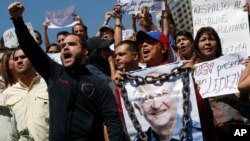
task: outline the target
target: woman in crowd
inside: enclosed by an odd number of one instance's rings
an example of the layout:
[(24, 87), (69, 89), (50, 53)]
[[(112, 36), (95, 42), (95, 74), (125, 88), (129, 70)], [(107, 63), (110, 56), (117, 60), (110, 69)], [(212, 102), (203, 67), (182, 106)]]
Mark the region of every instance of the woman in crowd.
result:
[[(247, 102), (240, 99), (240, 94), (230, 94), (226, 95), (214, 97), (210, 97), (206, 99), (202, 100), (201, 98), (197, 98), (198, 100), (200, 118), (203, 123), (208, 122), (209, 119), (213, 118), (213, 126), (215, 132), (219, 140), (225, 140), (230, 135), (230, 126), (233, 125), (249, 124), (250, 114), (250, 104), (249, 99)], [(196, 52), (197, 50), (198, 55), (196, 61), (191, 61), (193, 64), (200, 63), (213, 60), (218, 58), (222, 56), (222, 52), (221, 41), (216, 31), (211, 27), (203, 27), (198, 30), (194, 43), (194, 48)], [(204, 113), (210, 111), (210, 114)], [(207, 125), (203, 124), (204, 125), (208, 127)], [(190, 61), (186, 61), (189, 62), (190, 64)]]
[(14, 84), (17, 82), (18, 77), (15, 71), (14, 65), (14, 61), (12, 59), (13, 49), (10, 49), (3, 55), (2, 60), (2, 76), (5, 84), (5, 88)]
[(175, 42), (175, 47), (179, 56), (182, 60), (187, 60), (196, 59), (196, 54), (193, 48), (193, 44), (194, 40), (192, 34), (189, 32), (185, 30), (181, 30), (183, 31), (180, 31), (176, 34), (174, 38)]

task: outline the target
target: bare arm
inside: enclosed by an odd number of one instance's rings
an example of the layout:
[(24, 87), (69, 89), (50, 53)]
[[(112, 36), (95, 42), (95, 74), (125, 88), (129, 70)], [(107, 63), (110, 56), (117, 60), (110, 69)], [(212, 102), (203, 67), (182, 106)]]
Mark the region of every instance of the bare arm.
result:
[(135, 34), (137, 32), (136, 19), (136, 15), (134, 14), (131, 15), (132, 21), (132, 26), (131, 27)]
[(115, 20), (115, 24), (114, 39), (114, 46), (115, 46), (122, 41), (122, 31), (123, 27), (122, 22), (121, 7), (119, 6), (114, 6), (116, 7), (114, 11), (113, 10)]
[(161, 22), (161, 26), (163, 34), (167, 37), (168, 37), (170, 32), (170, 28), (169, 17), (171, 13), (170, 12), (169, 7), (167, 3), (167, 0), (165, 0), (165, 9), (166, 10), (162, 11)]
[(48, 27), (50, 23), (49, 21), (45, 21), (43, 24), (43, 32), (44, 44), (47, 50), (48, 46), (49, 48), (50, 43), (47, 31)]
[[(104, 21), (102, 25), (102, 26), (107, 25), (108, 25), (109, 22), (111, 17), (112, 17), (113, 13), (114, 12), (106, 12), (104, 17)], [(100, 36), (100, 32), (98, 31), (97, 30), (96, 36)]]
[(240, 79), (238, 84), (238, 88), (241, 94), (242, 93), (246, 93), (250, 91), (250, 59), (249, 57), (246, 61), (245, 69), (241, 74)]

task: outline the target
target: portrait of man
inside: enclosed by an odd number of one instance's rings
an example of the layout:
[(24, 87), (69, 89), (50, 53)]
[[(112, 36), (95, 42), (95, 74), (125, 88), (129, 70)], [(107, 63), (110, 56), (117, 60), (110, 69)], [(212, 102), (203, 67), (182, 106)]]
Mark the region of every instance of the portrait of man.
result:
[[(133, 118), (131, 119), (129, 115), (131, 115), (131, 110), (127, 110), (124, 102), (122, 99), (123, 107), (123, 112), (124, 114), (126, 127), (131, 140), (134, 141), (141, 141), (144, 136), (141, 135), (143, 131), (147, 136), (148, 140), (159, 141), (176, 141), (181, 140), (181, 135), (185, 134), (185, 138), (189, 140), (203, 140), (200, 121), (194, 87), (191, 76), (190, 74), (189, 79), (189, 84), (181, 80), (181, 75), (168, 76), (172, 71), (179, 64), (168, 64), (132, 72), (129, 72), (127, 78), (124, 83), (128, 97), (134, 110), (134, 113), (140, 125), (142, 132), (137, 130), (138, 125), (134, 124), (135, 119)], [(189, 116), (188, 123), (186, 122), (183, 126), (182, 120), (185, 114)], [(187, 108), (183, 102), (187, 100), (190, 102)], [(189, 85), (189, 91), (184, 91), (184, 86)], [(183, 130), (183, 128), (188, 128), (187, 130)], [(166, 80), (166, 76), (168, 77)], [(190, 95), (186, 95), (188, 93)]]
[[(137, 89), (135, 95), (135, 101), (134, 105), (140, 112), (143, 115), (146, 120), (150, 125), (149, 129), (146, 132), (148, 138), (157, 140), (158, 141), (163, 141), (170, 140), (176, 123), (177, 115), (177, 107), (180, 97), (180, 92), (176, 91), (173, 90), (174, 83), (172, 82), (166, 82), (160, 85), (150, 84), (140, 85)], [(136, 141), (140, 140), (137, 136)]]

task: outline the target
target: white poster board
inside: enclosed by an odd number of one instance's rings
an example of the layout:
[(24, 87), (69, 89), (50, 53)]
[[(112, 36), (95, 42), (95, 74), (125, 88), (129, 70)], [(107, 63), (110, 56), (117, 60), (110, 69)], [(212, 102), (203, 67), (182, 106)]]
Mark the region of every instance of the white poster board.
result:
[(244, 52), (240, 52), (235, 54), (226, 55), (214, 60), (201, 63), (195, 65), (196, 68), (194, 72), (194, 78), (196, 83), (199, 87), (199, 91), (202, 97), (204, 98), (217, 96), (235, 93), (239, 92), (238, 89), (238, 82), (241, 74), (245, 67), (244, 64), (247, 57), (247, 54)]
[(60, 57), (61, 53), (47, 53), (48, 56), (52, 59), (59, 64), (62, 64), (61, 58)]
[[(15, 32), (15, 28), (13, 28), (15, 27), (11, 28), (5, 31), (3, 34), (4, 43), (5, 47), (11, 48), (15, 48), (19, 46), (19, 43)], [(26, 24), (26, 25), (31, 34), (36, 41), (34, 31), (31, 23), (29, 22), (27, 23)]]
[(242, 51), (247, 52), (248, 55), (250, 55), (250, 42), (248, 17), (247, 12), (243, 12), (243, 5), (245, 4), (245, 0), (192, 0), (192, 14), (193, 18), (194, 36), (201, 27), (211, 26), (217, 31), (222, 42), (222, 46), (223, 54), (230, 54)]
[(74, 6), (70, 6), (70, 7), (54, 11), (46, 11), (46, 18), (50, 23), (49, 28), (60, 28), (73, 26), (74, 24), (79, 23), (79, 21), (75, 21), (74, 19), (75, 15), (76, 15), (74, 11), (75, 11), (75, 7)]
[(122, 14), (133, 14), (138, 13), (143, 6), (146, 6), (150, 8), (150, 12), (160, 11), (165, 10), (165, 4), (164, 0), (120, 0), (119, 2), (122, 6)]
[[(182, 89), (184, 85), (181, 79), (181, 75), (176, 75), (178, 76), (173, 76), (168, 79), (163, 80), (151, 83), (149, 82), (143, 83), (139, 83), (134, 79), (128, 79), (132, 77), (127, 77), (124, 83), (127, 93), (129, 101), (131, 102), (137, 118), (143, 130), (147, 135), (152, 137), (151, 132), (155, 131), (154, 137), (158, 136), (163, 133), (166, 139), (173, 139), (180, 140), (180, 132), (183, 126), (182, 122), (183, 110), (183, 96)], [(190, 105), (189, 109), (191, 120), (190, 124), (189, 129), (192, 129), (187, 136), (187, 138), (191, 136), (193, 140), (203, 141), (202, 135), (199, 115), (197, 106), (196, 95), (195, 95), (193, 82), (190, 73), (189, 77), (190, 99)], [(159, 75), (166, 75), (170, 73), (172, 69), (176, 68), (179, 64), (168, 64), (150, 68), (138, 70), (138, 71), (127, 73), (131, 76), (135, 76), (141, 80), (143, 79), (144, 81), (149, 80), (153, 76), (159, 78)], [(122, 98), (122, 107), (125, 119), (127, 130), (131, 140), (137, 140), (139, 136), (135, 129), (127, 112), (124, 100)], [(163, 131), (160, 134), (157, 130)]]

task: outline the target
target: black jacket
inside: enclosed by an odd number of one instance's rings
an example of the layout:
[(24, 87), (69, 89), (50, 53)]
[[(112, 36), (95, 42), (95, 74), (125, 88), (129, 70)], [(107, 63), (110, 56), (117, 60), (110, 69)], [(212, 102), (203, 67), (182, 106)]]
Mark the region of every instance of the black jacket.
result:
[(125, 139), (122, 125), (114, 95), (109, 87), (105, 82), (90, 74), (84, 65), (74, 69), (68, 70), (58, 64), (48, 57), (36, 43), (24, 23), (22, 18), (18, 19), (13, 21), (20, 46), (37, 71), (45, 80), (48, 86), (50, 107), (49, 106), (50, 114), (50, 141), (61, 141), (65, 140), (72, 141), (100, 141), (104, 140), (103, 133), (103, 121), (108, 128), (109, 137), (111, 141), (119, 141)]

